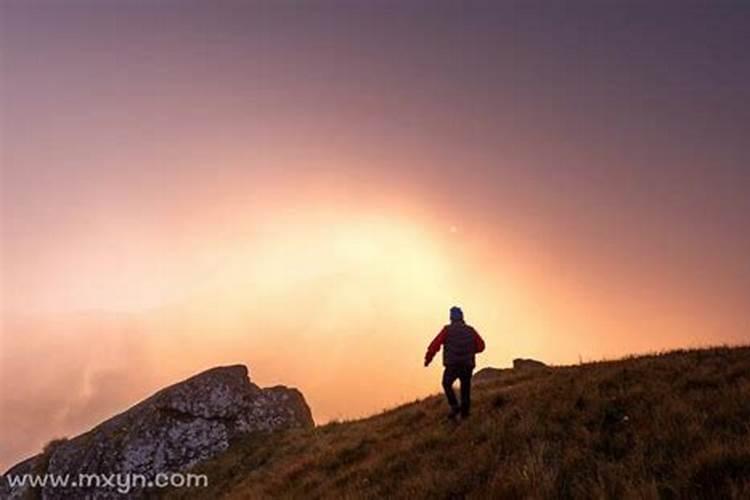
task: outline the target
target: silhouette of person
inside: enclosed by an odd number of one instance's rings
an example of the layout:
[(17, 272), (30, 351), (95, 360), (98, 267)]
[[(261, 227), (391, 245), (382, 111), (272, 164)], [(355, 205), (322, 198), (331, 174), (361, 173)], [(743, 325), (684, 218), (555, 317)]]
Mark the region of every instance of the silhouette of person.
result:
[[(485, 343), (475, 329), (465, 323), (462, 310), (455, 306), (450, 308), (450, 324), (446, 324), (430, 344), (425, 355), (424, 366), (427, 367), (442, 346), (444, 370), (442, 384), (446, 397), (451, 408), (449, 416), (452, 420), (460, 413), (463, 418), (469, 417), (471, 402), (471, 380), (475, 364), (475, 354), (483, 352), (485, 348)], [(460, 380), (461, 403), (459, 404), (453, 389), (453, 384), (456, 379)]]

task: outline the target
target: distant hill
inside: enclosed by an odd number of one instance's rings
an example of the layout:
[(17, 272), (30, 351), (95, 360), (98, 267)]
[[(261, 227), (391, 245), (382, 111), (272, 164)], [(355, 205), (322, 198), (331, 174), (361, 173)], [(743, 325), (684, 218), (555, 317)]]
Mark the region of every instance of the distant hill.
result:
[(455, 424), (445, 419), (446, 409), (442, 396), (433, 396), (366, 419), (271, 433), (255, 433), (237, 438), (227, 450), (193, 470), (209, 475), (209, 488), (163, 491), (164, 498), (428, 498), (750, 498), (750, 347), (680, 351), (575, 366), (486, 371), (475, 386), (475, 411), (469, 420)]

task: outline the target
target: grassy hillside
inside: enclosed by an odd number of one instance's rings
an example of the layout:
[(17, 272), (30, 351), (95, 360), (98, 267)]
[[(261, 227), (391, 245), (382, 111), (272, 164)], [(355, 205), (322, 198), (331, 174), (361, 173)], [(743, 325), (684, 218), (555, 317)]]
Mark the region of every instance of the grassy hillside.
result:
[(435, 396), (362, 420), (329, 424), (312, 430), (250, 436), (195, 471), (209, 474), (209, 489), (167, 491), (167, 498), (464, 498), (750, 498), (750, 347), (682, 351), (613, 361), (529, 371), (503, 370), (491, 379), (475, 385), (475, 409), (470, 419), (456, 424), (445, 419), (446, 406), (442, 396)]

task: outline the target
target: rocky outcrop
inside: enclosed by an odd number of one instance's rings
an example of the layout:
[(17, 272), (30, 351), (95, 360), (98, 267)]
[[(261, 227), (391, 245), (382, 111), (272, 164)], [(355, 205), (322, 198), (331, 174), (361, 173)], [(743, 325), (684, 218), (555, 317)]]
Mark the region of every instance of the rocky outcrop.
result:
[(510, 369), (503, 369), (488, 367), (481, 369), (474, 374), (473, 378), (473, 382), (477, 383), (481, 383), (489, 381), (495, 380), (510, 372)]
[(517, 358), (513, 360), (513, 368), (517, 370), (532, 369), (545, 368), (548, 366), (544, 363), (533, 359), (527, 359)]
[[(76, 478), (82, 473), (121, 477), (142, 475), (151, 480), (158, 474), (182, 471), (223, 451), (235, 437), (252, 432), (314, 426), (310, 410), (301, 393), (295, 389), (279, 386), (263, 389), (251, 383), (246, 366), (237, 365), (211, 369), (160, 391), (126, 411), (106, 421), (90, 431), (72, 439), (58, 442), (40, 454), (10, 469), (6, 474), (38, 473)], [(45, 500), (94, 498), (98, 499), (123, 498), (122, 492), (106, 484), (99, 488), (42, 488), (40, 497)], [(6, 492), (0, 491), (0, 498), (7, 496), (20, 498), (24, 493), (24, 488), (9, 489), (5, 483)], [(127, 498), (137, 497), (142, 491), (127, 492)]]
[(473, 381), (479, 383), (496, 380), (501, 377), (506, 376), (514, 372), (514, 371), (534, 369), (547, 368), (547, 365), (543, 362), (532, 359), (517, 358), (513, 360), (513, 369), (486, 367), (476, 372), (473, 377)]

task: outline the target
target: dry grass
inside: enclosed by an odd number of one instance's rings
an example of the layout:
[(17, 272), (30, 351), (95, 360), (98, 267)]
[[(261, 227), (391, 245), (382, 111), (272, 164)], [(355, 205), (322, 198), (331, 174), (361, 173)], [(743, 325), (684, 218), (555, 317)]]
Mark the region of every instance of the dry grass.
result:
[(228, 451), (194, 471), (209, 474), (210, 488), (203, 490), (174, 490), (165, 493), (168, 498), (490, 498), (750, 498), (750, 347), (726, 347), (669, 353), (528, 372), (503, 371), (497, 378), (475, 386), (475, 409), (470, 420), (457, 424), (445, 420), (446, 406), (441, 396), (431, 397), (363, 420), (325, 425), (312, 430), (253, 435), (233, 444)]

